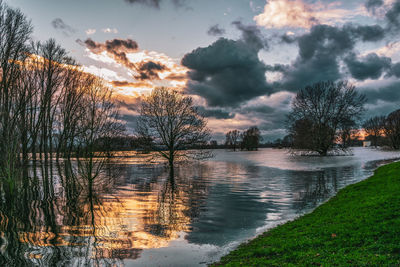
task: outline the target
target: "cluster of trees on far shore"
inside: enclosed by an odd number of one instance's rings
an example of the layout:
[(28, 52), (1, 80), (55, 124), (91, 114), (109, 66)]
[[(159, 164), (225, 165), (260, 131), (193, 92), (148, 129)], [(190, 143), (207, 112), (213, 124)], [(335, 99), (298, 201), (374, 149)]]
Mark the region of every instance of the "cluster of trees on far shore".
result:
[(400, 149), (400, 109), (392, 112), (386, 116), (375, 116), (365, 121), (362, 128), (367, 136), (366, 139), (371, 141), (371, 144), (376, 147), (379, 146), (387, 146), (393, 149)]
[(243, 132), (241, 132), (238, 130), (233, 130), (226, 133), (225, 147), (233, 149), (233, 151), (235, 151), (240, 148), (242, 150), (247, 150), (249, 151), (258, 150), (258, 148), (262, 139), (260, 132), (260, 131), (257, 126), (253, 126)]

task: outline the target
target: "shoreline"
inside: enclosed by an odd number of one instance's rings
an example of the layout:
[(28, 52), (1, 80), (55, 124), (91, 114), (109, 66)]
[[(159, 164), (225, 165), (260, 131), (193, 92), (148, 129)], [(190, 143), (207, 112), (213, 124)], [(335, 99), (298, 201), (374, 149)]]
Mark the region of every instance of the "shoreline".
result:
[(240, 245), (211, 266), (263, 266), (334, 265), (400, 265), (400, 162), (394, 162), (379, 167), (375, 170), (373, 175), (359, 182), (347, 186), (339, 190), (337, 194), (311, 212), (270, 229), (251, 240)]

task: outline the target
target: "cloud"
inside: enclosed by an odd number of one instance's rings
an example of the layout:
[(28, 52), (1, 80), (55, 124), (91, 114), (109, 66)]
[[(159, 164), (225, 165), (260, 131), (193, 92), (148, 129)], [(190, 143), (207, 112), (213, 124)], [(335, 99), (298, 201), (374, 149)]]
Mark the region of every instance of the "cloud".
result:
[(160, 8), (160, 4), (161, 0), (125, 0), (125, 2), (132, 4), (139, 4), (146, 5), (150, 7), (156, 8)]
[[(161, 2), (164, 2), (161, 0), (125, 0), (126, 3), (133, 4), (139, 4), (147, 6), (152, 8), (159, 9), (160, 7)], [(186, 0), (170, 0), (170, 1), (176, 8), (186, 7)]]
[(391, 59), (387, 57), (379, 57), (376, 53), (371, 53), (360, 59), (359, 60), (353, 52), (349, 56), (344, 59), (344, 63), (345, 62), (353, 78), (358, 80), (373, 79), (379, 79), (385, 71), (391, 69)]
[(238, 21), (233, 21), (232, 24), (236, 26), (238, 30), (240, 30), (242, 34), (242, 40), (247, 44), (251, 46), (256, 50), (260, 50), (264, 48), (268, 48), (268, 43), (267, 39), (263, 36), (260, 30), (257, 26), (253, 25), (245, 25), (240, 21), (236, 20)]
[(88, 35), (91, 35), (95, 33), (96, 33), (96, 29), (89, 29), (91, 28), (88, 29), (84, 32)]
[[(367, 54), (373, 52), (381, 56), (393, 57), (400, 54), (400, 41), (396, 41), (394, 42), (390, 42), (388, 43), (384, 46), (377, 49), (371, 50), (367, 52)], [(399, 58), (400, 60), (400, 57)]]
[(374, 88), (367, 88), (362, 90), (362, 92), (366, 94), (368, 101), (368, 103), (372, 104), (376, 104), (382, 101), (393, 103), (397, 103), (397, 105), (400, 101), (400, 81), (395, 81), (387, 85), (382, 87), (378, 89)]
[(207, 108), (203, 106), (197, 106), (197, 111), (205, 117), (212, 117), (218, 119), (230, 119), (234, 117), (235, 115), (234, 113), (228, 112), (222, 109), (213, 109)]
[(380, 7), (384, 4), (384, 1), (382, 0), (367, 0), (365, 4), (365, 6), (368, 11), (373, 13), (374, 14), (376, 9)]
[(110, 29), (112, 28), (105, 28), (101, 30), (105, 33), (114, 33), (114, 34), (118, 33), (118, 30), (115, 28)]
[[(366, 26), (359, 26), (348, 24), (341, 27), (337, 27), (326, 25), (317, 25), (312, 27), (309, 32), (295, 38), (299, 48), (299, 54), (295, 61), (289, 65), (278, 64), (273, 66), (267, 66), (267, 70), (272, 71), (277, 71), (282, 73), (283, 79), (273, 85), (284, 90), (295, 91), (309, 84), (324, 80), (336, 80), (344, 78), (340, 70), (340, 64), (342, 59), (352, 53), (357, 42), (378, 41), (383, 39), (385, 35), (383, 28), (378, 25)], [(357, 75), (359, 73), (353, 72)]]
[(220, 24), (216, 24), (212, 26), (211, 26), (207, 32), (208, 35), (215, 36), (219, 36), (225, 34), (226, 30), (222, 28), (218, 25)]
[(87, 47), (91, 52), (95, 54), (99, 54), (105, 51), (112, 56), (114, 60), (130, 69), (136, 69), (135, 65), (131, 63), (127, 57), (127, 53), (134, 52), (138, 50), (138, 45), (136, 41), (129, 39), (116, 39), (108, 40), (104, 43), (100, 43), (96, 42), (89, 38), (84, 41), (77, 40), (78, 43)]
[(265, 4), (263, 13), (260, 14), (254, 17), (254, 19), (258, 25), (267, 28), (281, 28), (285, 27), (298, 28), (310, 28), (313, 26), (321, 23), (326, 24), (333, 24), (345, 20), (354, 15), (354, 11), (343, 9), (335, 7), (341, 3), (335, 2), (328, 4), (323, 4), (320, 2), (313, 4), (306, 3), (301, 0), (270, 0)]
[(105, 44), (96, 42), (89, 38), (88, 39), (84, 41), (84, 43), (88, 49), (89, 49), (94, 53), (99, 53), (103, 51), (106, 51), (112, 53), (130, 52), (134, 52), (138, 50), (138, 45), (136, 41), (129, 39), (116, 39), (108, 40), (104, 43)]
[(66, 36), (70, 36), (76, 32), (76, 29), (68, 25), (60, 18), (55, 18), (51, 23), (51, 24), (53, 27), (55, 29), (61, 32)]
[(267, 46), (266, 42), (262, 37), (258, 29), (251, 26), (246, 26), (239, 22), (234, 22), (234, 24), (242, 33), (242, 37), (238, 40), (232, 40), (224, 38), (219, 39), (207, 47), (200, 47), (185, 55), (181, 60), (182, 65), (189, 69), (188, 76), (187, 89), (190, 93), (198, 95), (204, 98), (209, 106), (237, 106), (243, 102), (264, 94), (269, 94), (273, 91), (271, 86), (267, 83), (265, 75), (266, 67), (264, 63), (258, 58), (258, 52)]
[(119, 87), (152, 87), (152, 85), (148, 83), (144, 82), (138, 82), (120, 81), (115, 81), (117, 80), (109, 82), (114, 86)]
[(168, 70), (168, 68), (164, 65), (163, 64), (151, 61), (146, 62), (140, 63), (140, 66), (136, 69), (138, 70), (138, 74), (134, 76), (137, 79), (143, 81), (143, 80), (160, 79), (158, 73), (161, 72)]
[(388, 28), (391, 30), (399, 30), (400, 28), (400, 1), (398, 0), (394, 2), (390, 9), (386, 12), (385, 16), (387, 20), (388, 24)]
[(383, 29), (380, 25), (354, 26), (350, 24), (344, 27), (352, 34), (354, 38), (359, 38), (363, 41), (365, 42), (370, 41), (378, 41), (382, 40), (385, 36), (385, 29)]
[[(397, 64), (393, 64), (392, 66), (389, 74), (392, 75), (397, 76), (395, 77), (400, 78), (400, 63), (395, 63)], [(400, 92), (400, 89), (399, 90)]]

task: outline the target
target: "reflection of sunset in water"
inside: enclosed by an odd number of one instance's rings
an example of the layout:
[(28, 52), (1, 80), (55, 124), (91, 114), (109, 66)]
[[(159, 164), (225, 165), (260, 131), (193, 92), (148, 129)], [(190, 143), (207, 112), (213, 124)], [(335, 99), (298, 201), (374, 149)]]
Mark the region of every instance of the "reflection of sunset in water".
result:
[[(7, 183), (0, 183), (3, 192), (0, 209), (0, 266), (28, 266), (34, 265), (55, 266), (118, 266), (126, 264), (145, 266), (163, 265), (166, 256), (171, 267), (178, 260), (183, 265), (190, 266), (195, 258), (202, 266), (210, 260), (215, 260), (241, 242), (268, 228), (293, 218), (317, 206), (346, 184), (355, 182), (370, 174), (375, 165), (364, 164), (373, 160), (397, 156), (397, 153), (357, 149), (352, 156), (317, 161), (313, 158), (296, 158), (281, 150), (263, 149), (254, 153), (244, 152), (214, 151), (216, 157), (206, 162), (178, 164), (172, 180), (163, 162), (153, 155), (140, 152), (119, 152), (112, 160), (104, 162), (102, 158), (95, 158), (91, 170), (87, 160), (61, 161), (50, 166), (38, 166), (28, 172), (28, 176), (18, 180), (12, 190)], [(278, 164), (284, 168), (275, 168)]]

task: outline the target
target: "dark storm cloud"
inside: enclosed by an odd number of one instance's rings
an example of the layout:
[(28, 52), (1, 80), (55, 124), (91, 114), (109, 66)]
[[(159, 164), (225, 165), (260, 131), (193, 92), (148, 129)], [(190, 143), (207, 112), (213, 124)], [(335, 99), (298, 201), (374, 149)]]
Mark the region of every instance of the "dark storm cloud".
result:
[(344, 59), (344, 60), (353, 78), (360, 80), (371, 79), (376, 79), (380, 78), (385, 71), (390, 69), (391, 65), (391, 59), (387, 57), (379, 57), (376, 53), (371, 53), (367, 55), (362, 59), (358, 59), (354, 53), (353, 53)]
[(189, 68), (188, 77), (187, 88), (189, 92), (199, 95), (205, 98), (209, 106), (237, 106), (241, 103), (261, 95), (272, 93), (272, 87), (267, 83), (265, 75), (266, 67), (264, 63), (258, 58), (258, 53), (262, 48), (266, 48), (267, 44), (257, 27), (244, 25), (236, 20), (233, 24), (241, 31), (242, 35), (239, 40), (232, 40), (224, 38), (220, 38), (208, 47), (198, 48), (187, 54), (183, 57), (181, 64)]
[(235, 115), (234, 113), (228, 112), (222, 109), (212, 109), (201, 106), (198, 106), (197, 109), (201, 115), (202, 114), (205, 117), (212, 117), (218, 119), (229, 119), (234, 117)]
[(159, 79), (158, 73), (169, 69), (165, 66), (165, 65), (151, 61), (146, 62), (142, 63), (137, 67), (138, 74), (134, 76), (137, 79), (142, 81), (144, 80)]
[(240, 21), (235, 21), (231, 23), (236, 26), (237, 29), (241, 31), (242, 35), (242, 40), (247, 44), (253, 46), (254, 49), (259, 50), (260, 50), (264, 48), (268, 48), (268, 44), (267, 40), (262, 34), (260, 30), (257, 26), (253, 25), (245, 25)]
[(400, 1), (398, 0), (397, 0), (387, 12), (385, 15), (386, 19), (387, 19), (388, 25), (389, 30), (399, 30), (400, 28)]
[(242, 110), (246, 113), (255, 113), (268, 114), (275, 113), (273, 112), (277, 109), (269, 106), (264, 105), (262, 106), (257, 106), (247, 107)]
[(378, 25), (366, 26), (356, 26), (351, 24), (347, 24), (342, 27), (337, 27), (326, 25), (317, 25), (311, 28), (310, 32), (296, 38), (299, 49), (299, 54), (295, 61), (290, 65), (282, 65), (268, 66), (266, 70), (273, 71), (280, 71), (283, 75), (283, 80), (273, 85), (284, 90), (295, 91), (309, 84), (323, 80), (336, 80), (340, 79), (344, 76), (340, 71), (340, 61), (347, 55), (353, 52), (355, 45), (358, 41), (378, 41), (383, 39), (385, 35), (383, 28)]
[(364, 89), (362, 92), (366, 94), (368, 101), (368, 103), (372, 104), (376, 104), (380, 100), (387, 102), (396, 103), (400, 102), (400, 81), (397, 81), (387, 86), (379, 88), (381, 89), (372, 88)]
[(351, 25), (346, 27), (348, 31), (352, 34), (353, 34), (353, 38), (359, 38), (363, 41), (365, 42), (370, 41), (378, 41), (382, 40), (385, 36), (385, 30), (379, 25), (375, 25), (359, 26), (355, 27)]
[(66, 36), (70, 36), (77, 31), (72, 27), (68, 25), (60, 18), (55, 18), (51, 23), (54, 29), (58, 30), (64, 34)]
[(266, 83), (265, 73), (266, 67), (258, 58), (258, 50), (253, 48), (252, 44), (250, 45), (242, 40), (232, 40), (221, 38), (209, 46), (204, 48), (198, 48), (185, 55), (182, 60), (182, 65), (186, 66), (189, 70), (188, 75), (190, 79), (187, 84), (188, 90), (192, 93), (199, 95), (205, 98), (209, 106), (236, 106), (243, 102), (258, 96), (271, 93), (273, 89)]
[(395, 63), (397, 64), (393, 64), (390, 71), (390, 75), (393, 75), (397, 77), (398, 78), (400, 78), (400, 63)]
[(219, 36), (225, 34), (225, 29), (222, 28), (218, 25), (220, 24), (216, 24), (212, 26), (211, 26), (207, 32), (208, 35), (215, 36)]
[(374, 13), (376, 8), (380, 7), (384, 4), (383, 0), (367, 0), (365, 4), (365, 6), (367, 9), (369, 11), (373, 13)]

